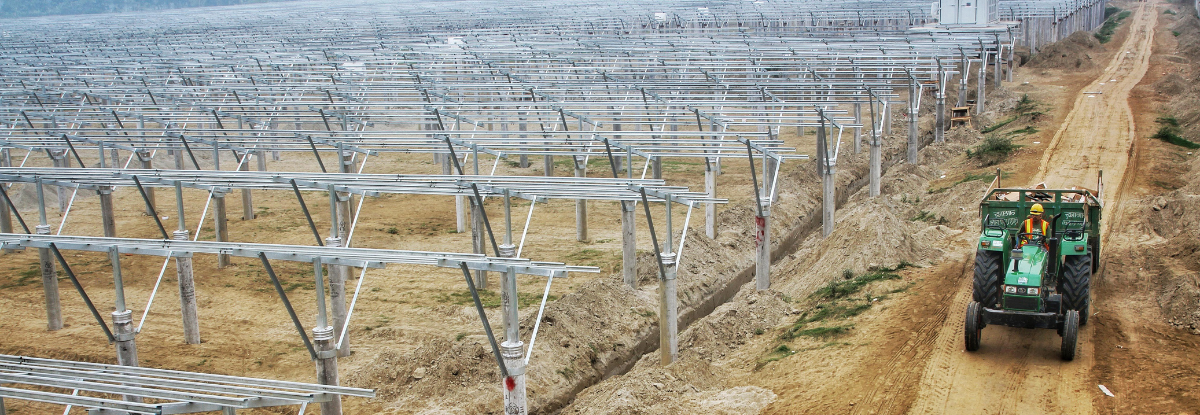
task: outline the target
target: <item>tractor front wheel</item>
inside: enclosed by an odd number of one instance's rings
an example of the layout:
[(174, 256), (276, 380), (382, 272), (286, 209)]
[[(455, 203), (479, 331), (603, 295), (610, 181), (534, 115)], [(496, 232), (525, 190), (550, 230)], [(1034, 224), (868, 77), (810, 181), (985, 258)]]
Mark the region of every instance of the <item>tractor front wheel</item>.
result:
[(996, 307), (999, 300), (999, 294), (1002, 275), (1002, 253), (997, 251), (977, 250), (975, 257), (973, 287), (973, 300), (979, 303), (984, 307)]
[(982, 307), (979, 302), (971, 301), (968, 306), (966, 313), (964, 329), (965, 335), (965, 345), (967, 351), (977, 351), (980, 345), (982, 325), (982, 317), (981, 315)]
[(1074, 310), (1068, 310), (1065, 316), (1062, 328), (1062, 334), (1061, 357), (1063, 361), (1072, 361), (1076, 354), (1076, 348), (1080, 318), (1080, 314)]
[(1090, 311), (1090, 281), (1092, 270), (1092, 261), (1090, 255), (1070, 255), (1065, 258), (1061, 282), (1063, 307), (1068, 310), (1074, 310), (1080, 312), (1080, 325), (1086, 325)]

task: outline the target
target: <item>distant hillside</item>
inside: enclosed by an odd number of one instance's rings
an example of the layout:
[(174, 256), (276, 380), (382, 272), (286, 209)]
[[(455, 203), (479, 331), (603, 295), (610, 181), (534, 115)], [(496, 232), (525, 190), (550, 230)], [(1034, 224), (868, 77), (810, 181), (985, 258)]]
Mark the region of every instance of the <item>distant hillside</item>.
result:
[(90, 14), (140, 11), (195, 7), (231, 5), (270, 2), (287, 0), (0, 0), (0, 18), (26, 17), (52, 15)]

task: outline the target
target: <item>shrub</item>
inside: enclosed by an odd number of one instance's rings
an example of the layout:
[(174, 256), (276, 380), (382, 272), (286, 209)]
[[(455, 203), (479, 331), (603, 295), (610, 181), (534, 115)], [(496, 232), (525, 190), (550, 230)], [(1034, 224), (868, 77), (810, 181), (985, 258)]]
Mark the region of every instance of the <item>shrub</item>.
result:
[(981, 161), (984, 166), (990, 166), (998, 164), (1006, 160), (1012, 152), (1016, 150), (1019, 146), (1013, 144), (1011, 138), (994, 135), (990, 135), (984, 139), (984, 141), (975, 147), (974, 151), (968, 150), (967, 155), (971, 158), (975, 158)]

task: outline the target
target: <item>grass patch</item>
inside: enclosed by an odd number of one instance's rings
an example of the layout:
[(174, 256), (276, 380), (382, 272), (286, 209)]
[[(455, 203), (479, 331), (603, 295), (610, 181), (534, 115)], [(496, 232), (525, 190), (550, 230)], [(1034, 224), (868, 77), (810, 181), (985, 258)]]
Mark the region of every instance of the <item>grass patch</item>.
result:
[(920, 221), (943, 225), (949, 223), (949, 221), (943, 217), (937, 216), (929, 211), (921, 210), (918, 215), (910, 219), (910, 221), (916, 222)]
[(0, 286), (0, 289), (4, 289), (25, 286), (33, 283), (40, 279), (41, 273), (40, 265), (34, 265), (29, 269), (19, 272), (19, 278), (13, 283)]
[(1032, 126), (1028, 126), (1022, 129), (1012, 131), (1007, 133), (1009, 135), (1027, 135), (1034, 134), (1040, 131), (1036, 128)]
[(843, 334), (850, 330), (855, 326), (851, 325), (825, 326), (802, 330), (798, 332), (798, 335), (823, 339)]
[(1173, 129), (1164, 125), (1152, 137), (1168, 143), (1191, 149), (1196, 149), (1200, 148), (1200, 144), (1193, 142), (1182, 137)]
[(1180, 32), (1176, 31), (1172, 31), (1173, 36), (1175, 37), (1179, 37), (1181, 34)]
[(809, 298), (815, 298), (827, 300), (834, 300), (846, 297), (859, 291), (864, 286), (873, 282), (900, 278), (896, 271), (912, 266), (908, 262), (903, 262), (895, 268), (880, 268), (859, 276), (839, 281), (835, 280), (813, 293)]
[(1020, 115), (1014, 115), (1014, 116), (994, 124), (981, 130), (981, 133), (986, 134), (993, 132), (1017, 120)]
[(1164, 14), (1171, 15), (1178, 15), (1176, 14), (1178, 13), (1171, 9), (1168, 9), (1164, 11)]
[[(469, 291), (462, 291), (445, 294), (441, 294), (437, 296), (436, 301), (458, 305), (473, 305), (474, 301)], [(489, 290), (477, 290), (482, 304), (485, 308), (493, 308), (501, 306), (501, 297), (498, 292)], [(534, 304), (540, 304), (541, 300), (541, 296), (536, 294), (518, 293), (518, 307), (523, 307)], [(546, 301), (554, 301), (558, 297), (551, 294)]]
[[(1133, 13), (1130, 11), (1120, 11), (1120, 9), (1115, 7), (1108, 7), (1106, 10), (1106, 16), (1108, 16), (1102, 26), (1094, 35), (1101, 43), (1108, 43), (1118, 27), (1123, 20), (1129, 17)], [(1113, 9), (1118, 11), (1109, 12)], [(1114, 15), (1111, 13), (1117, 13)]]
[(1021, 147), (1013, 144), (1011, 138), (995, 135), (990, 135), (985, 138), (983, 142), (974, 147), (974, 151), (968, 150), (966, 155), (970, 158), (974, 158), (980, 160), (984, 166), (990, 166), (998, 164), (1007, 160), (1011, 153)]
[(1168, 143), (1184, 147), (1190, 149), (1195, 149), (1200, 148), (1200, 144), (1194, 142), (1180, 136), (1180, 125), (1177, 119), (1171, 115), (1165, 115), (1160, 117), (1156, 118), (1156, 122), (1160, 125), (1159, 129), (1152, 137)]

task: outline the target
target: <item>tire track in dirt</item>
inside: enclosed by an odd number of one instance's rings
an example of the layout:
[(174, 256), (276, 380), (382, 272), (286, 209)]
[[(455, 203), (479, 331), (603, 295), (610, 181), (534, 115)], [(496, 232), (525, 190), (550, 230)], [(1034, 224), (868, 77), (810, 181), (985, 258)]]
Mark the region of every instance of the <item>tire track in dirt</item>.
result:
[[(957, 303), (957, 291), (945, 290), (931, 303), (939, 305), (926, 308), (927, 317), (916, 327), (910, 329), (915, 337), (893, 353), (886, 366), (887, 371), (874, 377), (873, 386), (866, 398), (869, 405), (858, 406), (852, 413), (901, 413), (910, 406), (908, 401), (895, 398), (894, 393), (904, 385), (912, 385), (923, 376), (921, 368), (911, 363), (926, 361), (937, 348), (939, 340), (937, 328), (945, 323), (956, 309), (951, 305)], [(969, 275), (968, 258), (963, 258), (945, 267), (953, 269), (937, 271), (947, 274), (949, 280), (962, 280), (962, 275)], [(908, 300), (925, 302), (930, 300), (923, 298), (912, 298)], [(878, 397), (880, 391), (885, 393)]]
[[(1089, 373), (1094, 364), (1093, 325), (1081, 328), (1076, 361), (1068, 362), (1059, 361), (1060, 337), (1052, 330), (1028, 330), (993, 326), (983, 330), (980, 350), (974, 353), (964, 352), (962, 314), (952, 312), (943, 325), (937, 341), (937, 350), (926, 366), (921, 388), (910, 413), (1092, 413), (1092, 397), (1096, 392)], [(1134, 123), (1128, 99), (1130, 91), (1140, 82), (1148, 67), (1157, 13), (1153, 3), (1141, 3), (1135, 12), (1126, 41), (1099, 78), (1085, 87), (1049, 145), (1035, 180), (1046, 182), (1047, 187), (1094, 186), (1102, 168), (1121, 187), (1129, 161), (1131, 144), (1134, 137)], [(969, 275), (960, 286), (952, 310), (963, 310), (970, 298)], [(1120, 188), (1105, 190), (1104, 205), (1115, 207)], [(1102, 231), (1106, 240), (1112, 219), (1104, 222)]]

